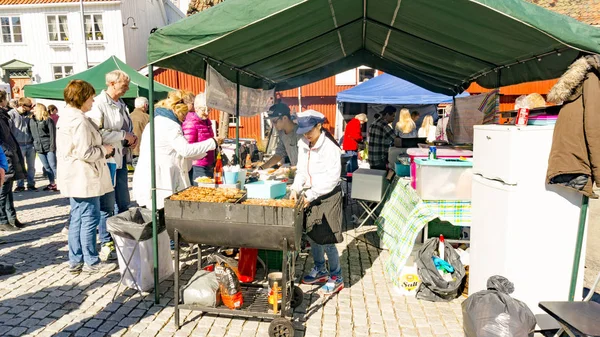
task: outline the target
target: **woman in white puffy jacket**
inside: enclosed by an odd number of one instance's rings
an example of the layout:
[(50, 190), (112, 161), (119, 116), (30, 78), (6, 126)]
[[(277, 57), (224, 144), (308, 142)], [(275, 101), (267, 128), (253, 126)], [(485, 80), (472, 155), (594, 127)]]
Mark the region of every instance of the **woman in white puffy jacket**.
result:
[[(191, 160), (204, 157), (208, 151), (215, 150), (221, 144), (223, 139), (217, 137), (193, 144), (189, 144), (183, 134), (181, 125), (188, 111), (188, 105), (183, 102), (184, 97), (189, 93), (180, 90), (169, 93), (167, 99), (157, 102), (155, 112), (155, 155), (157, 208), (164, 208), (164, 199), (174, 193), (191, 186), (188, 173), (191, 166)], [(151, 187), (150, 172), (151, 168), (150, 157), (150, 129), (148, 124), (143, 132), (140, 148), (140, 154), (133, 179), (133, 194), (139, 206), (151, 207)]]
[[(306, 284), (315, 284), (324, 283), (320, 290), (321, 294), (328, 295), (333, 294), (341, 290), (344, 286), (339, 259), (339, 254), (335, 244), (343, 241), (341, 233), (342, 227), (342, 198), (340, 182), (342, 150), (331, 134), (322, 127), (326, 117), (318, 111), (308, 110), (297, 115), (298, 126), (297, 133), (305, 136), (298, 141), (298, 160), (296, 177), (292, 186), (291, 199), (303, 198), (305, 210), (305, 230), (311, 244), (311, 251), (315, 264), (312, 270), (304, 276), (302, 282)], [(329, 269), (325, 264), (325, 254), (327, 254)]]

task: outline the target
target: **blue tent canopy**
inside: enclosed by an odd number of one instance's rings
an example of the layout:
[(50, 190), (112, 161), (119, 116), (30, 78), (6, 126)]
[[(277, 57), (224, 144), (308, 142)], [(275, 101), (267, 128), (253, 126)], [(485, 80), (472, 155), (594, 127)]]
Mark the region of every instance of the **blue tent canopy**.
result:
[[(452, 102), (452, 96), (449, 96), (429, 91), (407, 81), (385, 73), (349, 89), (338, 93), (337, 100), (343, 102), (382, 104), (434, 104)], [(464, 92), (455, 97), (462, 97), (469, 96), (469, 93)]]

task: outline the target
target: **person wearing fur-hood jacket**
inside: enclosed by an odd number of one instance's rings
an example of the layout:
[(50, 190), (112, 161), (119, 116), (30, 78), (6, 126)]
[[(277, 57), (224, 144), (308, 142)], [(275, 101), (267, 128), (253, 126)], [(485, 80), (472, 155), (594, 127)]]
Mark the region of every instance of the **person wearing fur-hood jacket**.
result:
[(589, 55), (580, 58), (574, 62), (551, 90), (547, 97), (548, 101), (554, 103), (563, 102), (554, 131), (552, 147), (549, 159), (547, 175), (547, 183), (561, 185), (573, 189), (592, 198), (599, 198), (593, 191), (593, 182), (600, 182), (600, 55)]

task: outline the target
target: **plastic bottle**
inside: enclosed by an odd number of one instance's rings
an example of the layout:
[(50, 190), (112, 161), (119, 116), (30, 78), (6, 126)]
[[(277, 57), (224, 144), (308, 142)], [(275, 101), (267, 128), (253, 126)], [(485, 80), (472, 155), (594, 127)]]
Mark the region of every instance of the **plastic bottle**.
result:
[(220, 152), (218, 152), (216, 161), (214, 169), (214, 178), (215, 184), (222, 184), (223, 182), (222, 176), (223, 174), (223, 165)]
[(444, 236), (440, 234), (438, 247), (439, 257), (443, 260), (445, 260), (445, 255), (444, 248), (445, 250)]
[(251, 169), (252, 167), (252, 162), (251, 158), (250, 153), (247, 153), (245, 161), (245, 168), (247, 169)]

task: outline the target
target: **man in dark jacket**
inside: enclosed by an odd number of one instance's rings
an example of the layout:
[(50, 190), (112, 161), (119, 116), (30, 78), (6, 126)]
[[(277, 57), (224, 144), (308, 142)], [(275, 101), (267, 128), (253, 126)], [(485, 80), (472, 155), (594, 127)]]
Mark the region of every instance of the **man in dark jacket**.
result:
[(8, 104), (6, 91), (0, 90), (0, 145), (6, 156), (8, 169), (5, 176), (5, 181), (0, 190), (0, 231), (13, 231), (18, 230), (23, 226), (17, 218), (16, 211), (14, 206), (12, 186), (15, 179), (25, 179), (24, 162), (18, 143), (11, 132), (10, 122), (10, 118), (8, 114), (7, 104)]

